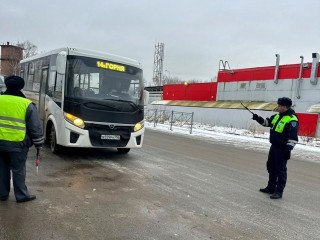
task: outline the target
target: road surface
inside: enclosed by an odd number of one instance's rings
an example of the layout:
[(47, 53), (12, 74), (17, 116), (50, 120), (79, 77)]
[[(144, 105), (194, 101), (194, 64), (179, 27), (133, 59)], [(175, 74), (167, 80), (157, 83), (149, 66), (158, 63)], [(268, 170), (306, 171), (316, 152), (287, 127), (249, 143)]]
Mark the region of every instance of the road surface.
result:
[(265, 163), (267, 156), (267, 151), (239, 147), (236, 142), (225, 144), (219, 141), (170, 134), (147, 129), (143, 148), (133, 150), (127, 155), (120, 155), (114, 150), (72, 149), (58, 156), (51, 154), (47, 147), (42, 150), (40, 170), (37, 176), (34, 164), (35, 150), (30, 151), (27, 166), (27, 185), (31, 193), (36, 194), (38, 199), (29, 203), (16, 204), (12, 191), (7, 202), (0, 202), (0, 240), (33, 239), (140, 239), (156, 240), (171, 239), (306, 239), (320, 239), (320, 164), (304, 160), (294, 154), (288, 165), (288, 181), (283, 198), (279, 200), (271, 200), (267, 194), (259, 193), (258, 188), (266, 186), (267, 178)]

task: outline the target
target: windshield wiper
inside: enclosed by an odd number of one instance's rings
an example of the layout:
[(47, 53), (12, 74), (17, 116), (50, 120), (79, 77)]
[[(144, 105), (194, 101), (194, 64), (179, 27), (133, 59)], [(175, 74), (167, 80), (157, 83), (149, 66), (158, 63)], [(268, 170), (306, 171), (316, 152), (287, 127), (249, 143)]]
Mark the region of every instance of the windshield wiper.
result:
[(119, 111), (120, 109), (115, 107), (99, 103), (93, 102), (86, 102), (82, 104), (89, 108), (91, 107), (87, 105), (90, 104), (97, 105), (100, 106), (104, 106), (102, 107), (113, 109)]
[(144, 108), (140, 108), (137, 104), (133, 102), (128, 100), (116, 99), (110, 99), (108, 98), (103, 100), (107, 100), (119, 102), (123, 102), (128, 103), (136, 109), (140, 111), (140, 113), (143, 109)]

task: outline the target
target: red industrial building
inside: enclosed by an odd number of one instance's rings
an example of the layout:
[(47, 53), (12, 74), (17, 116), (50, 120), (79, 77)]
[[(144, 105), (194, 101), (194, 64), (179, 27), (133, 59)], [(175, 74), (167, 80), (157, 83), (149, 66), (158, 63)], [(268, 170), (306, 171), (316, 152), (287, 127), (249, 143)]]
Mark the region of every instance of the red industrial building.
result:
[[(299, 117), (300, 125), (300, 135), (315, 137), (320, 137), (319, 121), (320, 104), (320, 84), (317, 79), (320, 77), (319, 58), (319, 53), (312, 53), (313, 62), (308, 63), (304, 63), (301, 56), (301, 64), (279, 65), (279, 61), (273, 66), (250, 68), (243, 69), (223, 70), (219, 71), (217, 77), (217, 82), (173, 84), (163, 86), (163, 100), (154, 102), (154, 105), (164, 105), (168, 107), (188, 107), (190, 111), (196, 112), (206, 108), (206, 113), (212, 117), (202, 116), (200, 120), (207, 122), (211, 120), (215, 122), (220, 121), (226, 125), (230, 124), (244, 126), (239, 123), (244, 119), (238, 119), (236, 114), (228, 118), (222, 116), (221, 111), (218, 113), (218, 109), (231, 109), (244, 111), (241, 103), (245, 103), (249, 108), (263, 112), (267, 116), (275, 113), (271, 111), (276, 107), (277, 98), (285, 96), (291, 98), (293, 102), (293, 108)], [(216, 110), (209, 113), (208, 109), (214, 109)]]

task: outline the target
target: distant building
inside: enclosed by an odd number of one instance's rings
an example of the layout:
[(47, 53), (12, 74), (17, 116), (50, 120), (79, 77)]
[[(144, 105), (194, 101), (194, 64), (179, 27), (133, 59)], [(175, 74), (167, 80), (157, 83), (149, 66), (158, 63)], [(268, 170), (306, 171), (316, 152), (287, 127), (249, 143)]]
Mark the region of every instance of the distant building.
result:
[(148, 93), (149, 91), (149, 98), (147, 103), (145, 104), (149, 104), (153, 102), (154, 101), (161, 100), (163, 95), (163, 86), (148, 86), (150, 87), (146, 87), (143, 89), (147, 91)]
[(0, 45), (1, 49), (0, 54), (0, 74), (4, 76), (15, 75), (19, 75), (20, 67), (20, 60), (22, 60), (23, 56), (23, 50), (21, 47), (15, 46), (7, 42), (6, 44), (2, 44)]

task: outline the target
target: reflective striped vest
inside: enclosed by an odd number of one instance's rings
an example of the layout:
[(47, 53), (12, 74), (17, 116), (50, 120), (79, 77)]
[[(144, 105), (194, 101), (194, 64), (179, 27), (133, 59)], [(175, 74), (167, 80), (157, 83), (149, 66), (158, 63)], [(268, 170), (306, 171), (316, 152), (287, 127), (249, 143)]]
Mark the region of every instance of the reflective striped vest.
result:
[(27, 109), (31, 101), (27, 99), (10, 95), (1, 95), (0, 98), (0, 140), (10, 141), (15, 142), (19, 142), (23, 141), (26, 135), (26, 121), (25, 121)]
[(272, 123), (272, 128), (275, 132), (282, 133), (284, 129), (286, 124), (291, 122), (292, 121), (298, 121), (298, 119), (295, 115), (289, 116), (287, 115), (282, 117), (279, 122), (278, 122), (276, 126), (275, 125), (278, 120), (280, 115), (278, 114), (273, 118)]

